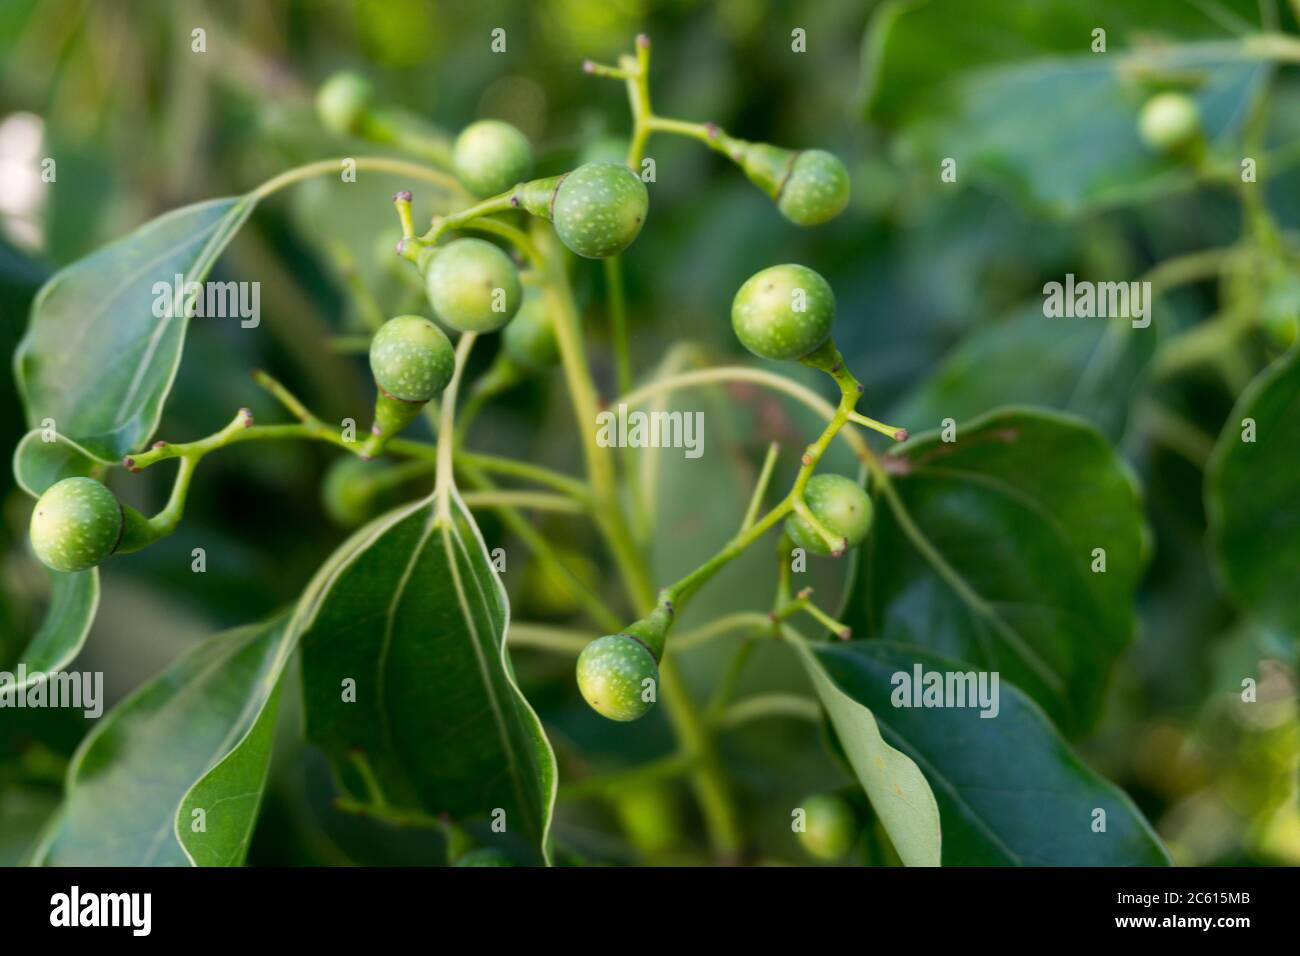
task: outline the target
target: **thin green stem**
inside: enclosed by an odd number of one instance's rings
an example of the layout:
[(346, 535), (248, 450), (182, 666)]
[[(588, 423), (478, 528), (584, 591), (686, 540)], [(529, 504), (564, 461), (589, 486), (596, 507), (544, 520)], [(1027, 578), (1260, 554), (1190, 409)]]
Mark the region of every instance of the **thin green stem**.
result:
[(456, 453), (457, 465), (468, 464), (488, 472), (514, 477), (552, 488), (557, 491), (583, 501), (590, 499), (591, 495), (589, 487), (581, 481), (539, 465), (498, 456), (458, 449)]
[(624, 582), (643, 613), (653, 606), (655, 592), (627, 526), (619, 497), (611, 450), (600, 448), (595, 439), (598, 404), (579, 328), (577, 310), (566, 274), (564, 257), (552, 232), (538, 221), (534, 221), (534, 237), (543, 256), (544, 292), (555, 329), (563, 373), (570, 396), (590, 483), (597, 522), (609, 546)]
[(759, 476), (751, 494), (751, 498), (739, 530), (743, 531), (753, 525), (757, 518), (779, 454), (779, 444), (773, 440), (769, 445)]
[(603, 265), (606, 284), (613, 349), (615, 358), (616, 380), (619, 392), (626, 392), (632, 388), (632, 371), (627, 321), (626, 301), (621, 264), (619, 256), (612, 256), (603, 260)]
[(468, 358), (477, 336), (475, 332), (463, 332), (458, 342), (455, 354), (455, 371), (443, 394), (437, 449), (438, 453), (435, 491), (439, 520), (445, 523), (451, 522), (450, 492), (454, 483), (453, 463), (456, 401)]
[(679, 752), (630, 768), (588, 778), (560, 786), (556, 799), (566, 801), (608, 797), (627, 790), (637, 789), (648, 784), (676, 778), (692, 769), (693, 761), (690, 754)]
[(588, 513), (588, 508), (584, 503), (564, 495), (541, 492), (512, 490), (465, 492), (462, 498), (468, 508), (515, 508), (556, 513), (583, 514)]
[(528, 647), (551, 651), (576, 657), (588, 645), (595, 635), (591, 633), (553, 626), (516, 621), (511, 621), (508, 632), (507, 641), (509, 647)]
[(821, 718), (821, 709), (818, 703), (810, 698), (792, 694), (771, 693), (751, 696), (734, 704), (717, 717), (714, 723), (718, 728), (731, 730), (756, 720), (777, 717), (793, 718), (817, 723)]
[(464, 230), (482, 232), (498, 236), (507, 240), (534, 266), (540, 261), (540, 255), (537, 249), (525, 231), (500, 219), (488, 217), (472, 219), (456, 228)]
[(800, 591), (798, 595), (773, 611), (772, 617), (775, 622), (783, 621), (796, 613), (803, 612), (812, 617), (840, 638), (847, 640), (851, 635), (851, 629), (828, 614), (811, 601), (813, 589), (809, 587)]
[(248, 194), (247, 199), (254, 203), (286, 187), (311, 178), (332, 173), (339, 174), (345, 167), (344, 163), (352, 163), (355, 169), (394, 174), (430, 182), (455, 195), (466, 195), (464, 188), (454, 177), (444, 172), (416, 163), (388, 157), (363, 157), (347, 158), (341, 157), (317, 161), (285, 171), (266, 181)]
[(674, 653), (679, 653), (720, 636), (737, 631), (756, 631), (771, 627), (772, 622), (769, 616), (760, 612), (740, 611), (725, 615), (697, 628), (674, 635), (672, 642)]
[[(657, 395), (670, 393), (686, 388), (731, 382), (748, 382), (758, 384), (789, 395), (828, 420), (836, 414), (836, 408), (812, 390), (785, 377), (759, 369), (742, 366), (721, 366), (713, 368), (668, 376), (650, 383), (617, 399), (615, 404), (625, 404), (632, 408), (643, 404)], [(868, 461), (875, 457), (859, 432), (853, 429), (845, 428), (838, 433), (850, 446), (861, 461)]]
[[(551, 545), (516, 509), (507, 507), (498, 509), (498, 514), (508, 530), (518, 538), (538, 563), (557, 579), (565, 583), (591, 620), (606, 633), (616, 633), (624, 624), (623, 618), (617, 614), (570, 569)], [(472, 463), (458, 458), (457, 467), (467, 482), (480, 489), (495, 490), (494, 486), (485, 473)]]
[(474, 221), (499, 213), (511, 211), (515, 208), (513, 198), (515, 194), (511, 191), (490, 197), (451, 214), (435, 217), (429, 230), (422, 236), (418, 237), (418, 243), (427, 246), (435, 244), (442, 235), (451, 230), (465, 228)]
[[(751, 637), (743, 642), (737, 649), (717, 685), (704, 713), (705, 719), (709, 724), (713, 724), (726, 707), (733, 694), (745, 667), (750, 659), (757, 644), (756, 640)], [(769, 621), (765, 624), (769, 630), (773, 627), (773, 623)]]

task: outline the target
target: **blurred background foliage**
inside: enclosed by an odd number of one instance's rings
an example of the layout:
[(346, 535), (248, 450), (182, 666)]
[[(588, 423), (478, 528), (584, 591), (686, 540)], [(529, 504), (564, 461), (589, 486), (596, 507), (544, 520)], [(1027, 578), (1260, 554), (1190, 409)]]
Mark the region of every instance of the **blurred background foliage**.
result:
[[(1080, 747), (1093, 766), (1133, 794), (1181, 864), (1300, 863), (1294, 638), (1245, 619), (1223, 598), (1205, 549), (1201, 474), (1208, 443), (1221, 429), (1243, 382), (1203, 371), (1154, 387), (1146, 375), (1154, 341), (1222, 310), (1223, 291), (1213, 280), (1184, 286), (1160, 302), (1151, 335), (1111, 323), (1047, 324), (1041, 318), (1042, 284), (1064, 277), (1134, 280), (1165, 258), (1236, 241), (1243, 216), (1231, 190), (1198, 188), (1186, 172), (1143, 153), (1134, 126), (1147, 78), (1071, 58), (1097, 23), (1109, 24), (1111, 45), (1145, 47), (1162, 71), (1194, 72), (1210, 138), (1232, 143), (1268, 94), (1256, 134), (1270, 149), (1300, 142), (1300, 72), (1225, 56), (1217, 45), (1255, 24), (1295, 30), (1286, 6), (1251, 0), (1146, 3), (980, 2), (908, 4), (663, 0), (228, 2), (8, 0), (0, 10), (0, 352), (12, 354), (36, 288), (53, 271), (170, 207), (242, 192), (293, 164), (378, 150), (327, 135), (311, 108), (315, 85), (340, 67), (364, 71), (384, 99), (452, 132), (480, 116), (515, 122), (537, 145), (541, 174), (567, 169), (590, 143), (628, 131), (624, 89), (582, 74), (583, 58), (612, 61), (644, 30), (656, 43), (652, 87), (660, 114), (716, 122), (746, 139), (829, 149), (845, 159), (854, 182), (850, 211), (825, 227), (799, 231), (720, 157), (673, 137), (652, 142), (658, 172), (648, 227), (625, 259), (636, 369), (741, 358), (727, 318), (733, 292), (752, 272), (781, 260), (809, 263), (830, 280), (839, 302), (836, 336), (866, 388), (870, 413), (925, 428), (1013, 401), (1068, 409), (1091, 420), (1125, 453), (1143, 483), (1154, 552), (1139, 598), (1140, 632), (1113, 680), (1104, 722)], [(348, 277), (360, 277), (388, 315), (421, 306), (393, 257), (392, 190), (420, 187), (375, 174), (355, 188), (320, 179), (260, 207), (219, 264), (215, 278), (261, 281), (263, 324), (253, 332), (226, 321), (195, 321), (160, 436), (182, 441), (214, 431), (241, 404), (276, 420), (247, 377), (259, 365), (279, 375), (324, 418), (365, 417), (371, 390), (363, 361), (330, 350), (329, 337), (361, 328)], [(335, 452), (306, 444), (235, 446), (205, 463), (180, 531), (158, 546), (105, 567), (103, 605), (77, 669), (104, 671), (111, 704), (203, 637), (286, 606), (347, 532), (323, 509), (317, 487)], [(656, 461), (655, 575), (665, 581), (693, 567), (735, 528), (769, 440), (795, 449), (816, 426), (786, 401), (738, 387), (728, 397), (692, 392), (680, 407), (708, 410), (707, 468), (667, 450)], [(300, 742), (288, 692), (279, 749), (251, 863), (419, 863), (440, 857), (436, 835), (406, 833), (334, 811), (328, 765)], [(726, 736), (725, 757), (762, 861), (801, 862), (788, 814), (804, 793), (849, 783), (810, 724), (777, 719)], [(66, 761), (87, 727), (79, 714), (7, 709), (0, 718), (0, 862), (17, 861), (56, 802)], [(700, 828), (684, 788), (668, 784), (627, 801), (562, 803), (554, 832), (580, 858), (613, 862), (690, 861)], [(622, 767), (665, 751), (668, 730), (655, 715), (635, 735), (594, 715), (573, 690), (571, 660), (516, 651), (522, 686), (544, 719), (565, 773)], [(556, 382), (527, 385), (484, 413), (472, 444), (566, 468), (578, 457), (567, 406)], [(24, 544), (30, 503), (4, 472), (0, 533), (0, 666), (14, 659), (39, 622), (47, 584)], [(483, 530), (512, 555), (506, 578), (518, 618), (562, 622), (573, 604), (486, 515)], [(690, 609), (689, 623), (768, 603), (772, 558), (761, 548), (726, 570)], [(576, 277), (601, 393), (614, 395), (600, 267), (579, 262)], [(744, 679), (744, 690), (806, 690), (785, 657), (764, 645)], [(1300, 170), (1271, 180), (1266, 197), (1282, 229), (1300, 228)], [(683, 658), (700, 697), (718, 681), (728, 649), (716, 641)], [(12, 447), (25, 429), (9, 378), (0, 384), (0, 446)], [(135, 504), (159, 502), (167, 476), (148, 472), (114, 487)], [(559, 546), (600, 563), (571, 521), (551, 518), (542, 528)], [(963, 156), (958, 185), (939, 183), (937, 160)], [(1260, 681), (1260, 706), (1239, 705), (1242, 677)], [(190, 573), (190, 548), (207, 549), (207, 573)], [(491, 29), (508, 35), (505, 55), (487, 52)], [(56, 158), (57, 182), (40, 182), (39, 160)], [(791, 53), (790, 30), (806, 30), (807, 54)], [(837, 594), (837, 573), (823, 572), (822, 594)], [(193, 29), (205, 30), (206, 53), (191, 52)], [(1254, 345), (1257, 368), (1277, 347)], [(1155, 409), (1177, 411), (1176, 430)]]

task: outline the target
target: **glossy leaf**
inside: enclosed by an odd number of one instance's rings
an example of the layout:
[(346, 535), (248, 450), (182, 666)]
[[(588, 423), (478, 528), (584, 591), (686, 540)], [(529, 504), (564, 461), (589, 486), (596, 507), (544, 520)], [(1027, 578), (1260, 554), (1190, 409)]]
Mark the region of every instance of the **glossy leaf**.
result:
[[(288, 655), (284, 619), (222, 633), (198, 646), (103, 716), (80, 746), (69, 768), (62, 816), (37, 855), (37, 862), (55, 865), (185, 865), (191, 861), (180, 841), (179, 828), (190, 829), (192, 818), (178, 819), (181, 806), (205, 805), (210, 812), (207, 824), (219, 828), (200, 841), (186, 832), (187, 846), (198, 846), (195, 862), (237, 862), (243, 857), (238, 835), (251, 827), (257, 801), (248, 791), (262, 791), (266, 770), (265, 723), (261, 720)], [(232, 755), (246, 746), (252, 747), (247, 754)]]
[[(1148, 823), (1126, 794), (1087, 767), (1061, 737), (1045, 714), (1027, 697), (1004, 680), (998, 686), (996, 717), (985, 718), (978, 707), (903, 707), (893, 704), (901, 684), (896, 674), (914, 675), (917, 664), (926, 672), (968, 671), (969, 666), (921, 649), (873, 640), (811, 646), (835, 688), (874, 713), (884, 739), (916, 762), (933, 789), (943, 824), (943, 865), (1069, 865), (1124, 866), (1169, 864), (1167, 853)], [(1104, 831), (1100, 830), (1098, 810), (1104, 811)]]
[(915, 432), (938, 428), (944, 418), (964, 421), (990, 408), (1015, 404), (1032, 404), (1069, 412), (1088, 420), (1113, 443), (1122, 437), (1141, 374), (1156, 342), (1150, 329), (1134, 329), (1128, 321), (1113, 319), (1045, 319), (1041, 301), (1005, 321), (977, 327), (946, 356), (930, 378), (905, 400), (890, 419)]
[(55, 433), (51, 442), (44, 441), (43, 429), (33, 429), (23, 437), (14, 452), (13, 467), (16, 482), (25, 492), (33, 497), (38, 497), (52, 485), (65, 478), (91, 476), (96, 466), (96, 461), (87, 451), (68, 438)]
[[(1147, 547), (1135, 481), (1122, 461), (1095, 430), (1079, 420), (1049, 411), (1009, 408), (956, 427), (956, 442), (944, 442), (938, 432), (917, 437), (889, 457), (892, 494), (878, 494), (876, 527), (864, 545), (845, 618), (855, 634), (916, 645), (1001, 673), (1035, 698), (1068, 733), (1088, 728), (1095, 718), (1111, 667), (1134, 634), (1134, 595)], [(1105, 571), (1093, 570), (1104, 553)]]
[(910, 866), (939, 866), (941, 861), (941, 831), (939, 810), (931, 787), (913, 760), (883, 740), (871, 708), (845, 693), (827, 674), (817, 655), (818, 647), (787, 630), (839, 740), (845, 756), (903, 862)]
[(55, 274), (41, 290), (33, 304), (28, 330), (16, 353), (16, 375), (31, 428), (39, 427), (46, 417), (54, 420), (56, 428), (98, 458), (113, 461), (142, 446), (154, 432), (180, 362), (188, 318), (159, 318), (154, 311), (160, 295), (155, 283), (172, 290), (176, 283), (203, 282), (218, 257), (251, 212), (254, 202), (248, 198), (228, 198), (197, 203), (168, 213)]
[(12, 669), (14, 675), (21, 666), (26, 674), (21, 686), (29, 686), (48, 675), (65, 669), (83, 648), (98, 607), (100, 592), (99, 571), (94, 568), (86, 571), (71, 573), (49, 571), (51, 586), (50, 602), (41, 626)]
[[(243, 739), (193, 786), (183, 799), (176, 815), (176, 832), (185, 852), (193, 863), (200, 866), (239, 866), (244, 862), (253, 833), (264, 790), (274, 737), (279, 695), (278, 688), (266, 702), (255, 722)], [(203, 816), (204, 828), (196, 830), (193, 824), (199, 812)]]
[[(1136, 201), (1191, 184), (1190, 176), (1172, 159), (1153, 153), (1138, 140), (1137, 115), (1148, 97), (1170, 83), (1185, 85), (1197, 101), (1208, 139), (1221, 142), (1234, 136), (1272, 68), (1235, 40), (1257, 15), (1252, 4), (1230, 0), (1220, 16), (1182, 0), (1157, 0), (1137, 6), (1114, 0), (1084, 6), (1064, 0), (1010, 0), (976, 8), (925, 0), (894, 0), (876, 11), (865, 42), (865, 79), (869, 117), (901, 129), (917, 161), (935, 165), (944, 158), (956, 159), (958, 182), (976, 178), (1058, 214), (1074, 214), (1094, 206)], [(1092, 53), (1093, 29), (1106, 30), (1106, 53)]]
[[(291, 628), (301, 633), (307, 732), (332, 758), (345, 789), (357, 800), (474, 823), (488, 820), (495, 810), (503, 810), (507, 849), (529, 862), (545, 862), (556, 780), (554, 756), (537, 717), (517, 686), (504, 646), (510, 607), (475, 522), (454, 492), (447, 517), (440, 518), (433, 498), (395, 512), (365, 527), (336, 552), (302, 598)], [(355, 702), (348, 696), (349, 681), (355, 684)]]
[[(1222, 579), (1235, 601), (1249, 611), (1293, 634), (1300, 633), (1300, 599), (1297, 595), (1300, 571), (1300, 437), (1300, 349), (1293, 349), (1257, 377), (1241, 397), (1223, 429), (1206, 474), (1206, 501), (1212, 544)], [(1252, 441), (1245, 441), (1248, 418), (1253, 424)]]

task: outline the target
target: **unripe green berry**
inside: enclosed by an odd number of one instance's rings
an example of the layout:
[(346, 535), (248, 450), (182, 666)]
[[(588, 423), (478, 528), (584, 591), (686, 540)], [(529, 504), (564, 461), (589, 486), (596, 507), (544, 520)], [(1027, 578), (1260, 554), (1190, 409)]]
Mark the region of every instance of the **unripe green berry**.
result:
[(481, 120), (466, 127), (458, 136), (453, 147), (453, 166), (460, 181), (477, 197), (483, 198), (503, 193), (530, 175), (533, 162), (532, 148), (524, 134), (510, 124), (497, 120)]
[(334, 133), (341, 135), (357, 135), (363, 127), (373, 96), (373, 91), (369, 82), (359, 74), (351, 72), (341, 72), (330, 77), (319, 89), (316, 100), (317, 112), (323, 124)]
[(96, 566), (115, 551), (122, 537), (125, 519), (122, 507), (111, 491), (98, 481), (84, 476), (62, 479), (45, 491), (37, 501), (30, 523), (30, 537), (35, 554), (44, 564), (56, 571), (77, 572)]
[(535, 371), (543, 371), (556, 365), (559, 359), (558, 345), (546, 298), (541, 289), (535, 286), (524, 288), (523, 301), (516, 315), (503, 331), (503, 347), (507, 356), (522, 367)]
[(859, 826), (853, 808), (842, 798), (833, 794), (819, 794), (806, 797), (801, 803), (805, 814), (805, 829), (798, 834), (799, 842), (808, 853), (818, 859), (829, 862), (842, 859), (852, 848), (857, 839)]
[(517, 269), (507, 254), (491, 243), (478, 238), (461, 238), (437, 250), (428, 263), (425, 276), (428, 297), (438, 319), (461, 332), (488, 332), (500, 330), (515, 316), (522, 300), (522, 289)]
[(376, 384), (384, 391), (403, 402), (427, 402), (442, 392), (451, 379), (455, 366), (454, 351), (446, 335), (429, 319), (419, 315), (404, 315), (389, 320), (382, 325), (373, 338), (370, 350), (370, 365)]
[(654, 655), (641, 643), (629, 636), (620, 634), (601, 637), (593, 641), (581, 652), (577, 664), (577, 681), (583, 697), (594, 710), (611, 720), (628, 721), (638, 719), (648, 712), (657, 696), (658, 668)]
[(515, 865), (506, 854), (499, 850), (491, 848), (476, 848), (465, 853), (454, 862), (455, 867), (511, 867)]
[(748, 178), (775, 200), (782, 215), (798, 225), (811, 226), (826, 222), (838, 215), (848, 203), (850, 187), (848, 174), (842, 162), (831, 153), (818, 149), (796, 152), (768, 144), (736, 141), (737, 150), (732, 157), (741, 167)]
[(776, 360), (799, 359), (813, 352), (829, 338), (835, 314), (835, 299), (829, 284), (815, 271), (798, 264), (784, 264), (762, 270), (746, 281), (737, 292), (732, 305), (732, 324), (737, 337), (748, 350), (761, 357)]
[(1199, 135), (1201, 126), (1198, 107), (1193, 99), (1181, 93), (1166, 92), (1154, 96), (1144, 105), (1139, 118), (1139, 132), (1142, 140), (1149, 148), (1161, 152), (1176, 152), (1190, 145)]
[(836, 156), (823, 150), (816, 149), (799, 152), (777, 198), (778, 209), (789, 221), (802, 226), (814, 226), (828, 221), (840, 214), (848, 203), (850, 188), (848, 173), (843, 164)]
[[(861, 543), (870, 529), (873, 513), (872, 501), (857, 483), (846, 477), (834, 474), (820, 474), (812, 477), (805, 487), (804, 498), (812, 514), (832, 533), (847, 540), (846, 547), (853, 547)], [(787, 519), (785, 529), (793, 542), (807, 552), (823, 555), (833, 554), (832, 549), (820, 534), (800, 515), (792, 513)]]
[(562, 178), (551, 199), (550, 216), (559, 237), (567, 248), (585, 258), (605, 258), (623, 251), (634, 241), (643, 226), (648, 210), (648, 193), (642, 180), (623, 163), (596, 162), (580, 166)]
[(400, 503), (400, 485), (389, 477), (398, 467), (383, 461), (368, 461), (353, 455), (340, 456), (329, 466), (321, 483), (322, 504), (329, 517), (338, 525), (345, 528), (356, 527), (388, 508)]

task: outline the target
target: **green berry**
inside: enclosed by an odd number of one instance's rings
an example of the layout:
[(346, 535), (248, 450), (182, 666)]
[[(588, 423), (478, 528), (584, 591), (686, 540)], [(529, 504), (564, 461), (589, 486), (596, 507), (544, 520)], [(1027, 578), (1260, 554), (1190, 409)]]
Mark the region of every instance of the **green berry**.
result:
[(508, 357), (521, 366), (534, 371), (543, 371), (556, 365), (559, 359), (558, 346), (545, 295), (536, 285), (524, 288), (523, 301), (516, 315), (503, 331), (503, 347)]
[(585, 647), (577, 661), (577, 679), (580, 691), (590, 706), (603, 716), (616, 721), (631, 721), (639, 718), (649, 711), (657, 694), (658, 670), (656, 658), (642, 643), (627, 635), (620, 634), (600, 637)]
[(1139, 131), (1142, 141), (1151, 149), (1161, 152), (1176, 152), (1188, 146), (1199, 136), (1200, 130), (1199, 110), (1194, 100), (1184, 94), (1169, 92), (1155, 95), (1144, 105), (1139, 118)]
[(529, 176), (533, 162), (532, 149), (525, 135), (510, 124), (497, 120), (482, 120), (469, 125), (458, 135), (453, 148), (453, 165), (458, 178), (476, 197), (483, 198), (503, 193)]
[(813, 352), (829, 338), (835, 313), (835, 299), (829, 284), (816, 272), (801, 265), (785, 264), (763, 269), (746, 281), (737, 292), (732, 307), (732, 324), (737, 337), (748, 350), (761, 357), (776, 360), (799, 359)]
[(382, 461), (367, 461), (352, 454), (340, 457), (329, 466), (321, 483), (322, 504), (329, 517), (338, 525), (345, 528), (358, 526), (387, 508), (397, 505), (400, 499), (400, 484), (389, 477), (398, 467)]
[(501, 329), (515, 316), (522, 299), (522, 288), (516, 266), (500, 248), (482, 239), (461, 238), (436, 251), (428, 263), (425, 275), (428, 298), (438, 318), (458, 331), (489, 332)]
[(611, 806), (629, 842), (640, 851), (651, 854), (668, 852), (681, 841), (683, 830), (681, 817), (674, 792), (664, 785), (645, 783), (632, 788), (623, 789), (610, 796)]
[(455, 365), (454, 352), (446, 335), (430, 319), (416, 315), (404, 315), (388, 320), (375, 334), (370, 347), (370, 365), (377, 385), (391, 396), (405, 402), (427, 402), (442, 392), (451, 379)]
[(648, 195), (644, 182), (623, 163), (596, 162), (580, 166), (562, 178), (551, 199), (551, 219), (562, 242), (575, 253), (586, 258), (605, 258), (623, 251), (635, 240), (644, 223), (648, 208)]
[(829, 862), (842, 859), (852, 848), (858, 836), (858, 825), (855, 813), (846, 800), (833, 794), (819, 794), (806, 797), (801, 803), (805, 814), (803, 832), (798, 833), (799, 842), (808, 853), (818, 859)]
[(842, 212), (848, 203), (850, 189), (848, 173), (841, 161), (831, 153), (815, 149), (799, 152), (777, 198), (778, 208), (783, 216), (797, 225), (814, 226), (831, 220)]
[(831, 153), (818, 149), (796, 152), (764, 143), (748, 143), (740, 141), (733, 158), (742, 168), (748, 178), (775, 200), (782, 215), (798, 225), (811, 226), (823, 223), (837, 216), (848, 203), (850, 187), (848, 174), (842, 162)]
[(42, 562), (53, 570), (67, 572), (83, 571), (99, 564), (116, 550), (123, 534), (125, 518), (122, 507), (111, 491), (101, 483), (86, 476), (62, 479), (45, 491), (37, 501), (30, 523), (30, 536), (34, 552)]
[[(847, 547), (853, 547), (861, 543), (871, 526), (873, 511), (871, 500), (857, 483), (843, 476), (832, 474), (814, 475), (805, 487), (804, 497), (810, 511), (830, 532), (847, 540)], [(810, 524), (797, 514), (791, 514), (787, 519), (785, 528), (792, 541), (807, 552), (823, 555), (833, 554), (832, 549)]]
[(350, 72), (341, 72), (330, 77), (319, 89), (316, 100), (317, 112), (323, 124), (334, 133), (341, 135), (357, 135), (362, 129), (373, 95), (372, 87), (363, 76)]
[(515, 865), (506, 854), (499, 850), (491, 848), (476, 848), (465, 853), (457, 859), (454, 865), (458, 867), (510, 867)]

